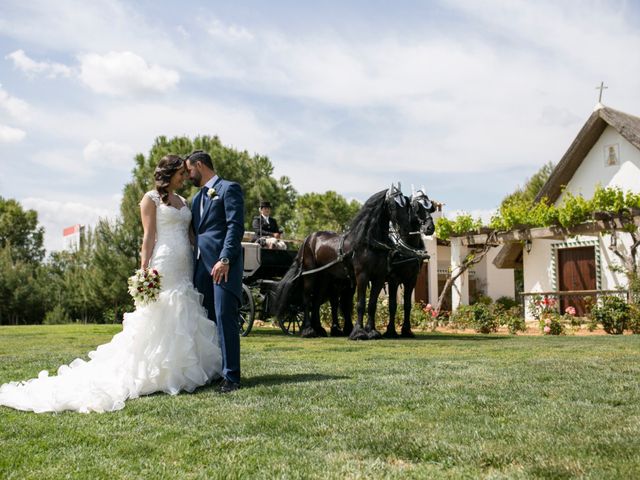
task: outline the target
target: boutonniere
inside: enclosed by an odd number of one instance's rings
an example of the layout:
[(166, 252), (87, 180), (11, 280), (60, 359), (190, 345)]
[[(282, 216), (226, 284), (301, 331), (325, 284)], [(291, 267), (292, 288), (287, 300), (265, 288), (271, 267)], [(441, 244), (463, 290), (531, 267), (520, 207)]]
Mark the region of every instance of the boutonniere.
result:
[(215, 189), (216, 188), (209, 188), (207, 191), (206, 196), (207, 194), (208, 198), (213, 200), (214, 199), (218, 197), (218, 195)]

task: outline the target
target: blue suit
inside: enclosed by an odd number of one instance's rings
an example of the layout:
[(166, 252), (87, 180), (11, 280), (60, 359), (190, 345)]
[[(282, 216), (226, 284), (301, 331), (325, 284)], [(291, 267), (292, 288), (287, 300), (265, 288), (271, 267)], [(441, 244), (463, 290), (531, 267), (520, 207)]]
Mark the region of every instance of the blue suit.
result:
[[(241, 242), (244, 232), (244, 200), (241, 188), (238, 184), (218, 178), (213, 185), (216, 194), (212, 199), (201, 191), (194, 197), (192, 205), (192, 219), (195, 236), (194, 261), (194, 285), (204, 297), (203, 303), (210, 319), (216, 322), (223, 360), (222, 365), (223, 369), (222, 376), (230, 382), (240, 383), (240, 345), (238, 319), (242, 293), (243, 259)], [(228, 281), (214, 284), (211, 271), (220, 258), (229, 258), (229, 266)], [(202, 216), (200, 212), (201, 200), (204, 202)]]

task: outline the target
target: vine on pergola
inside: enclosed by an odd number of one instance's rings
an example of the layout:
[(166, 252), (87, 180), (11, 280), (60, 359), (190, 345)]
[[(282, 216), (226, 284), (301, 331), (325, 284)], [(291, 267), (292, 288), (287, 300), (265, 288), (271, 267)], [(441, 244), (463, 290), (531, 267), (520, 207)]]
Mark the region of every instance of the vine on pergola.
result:
[(480, 262), (492, 247), (499, 246), (498, 235), (512, 230), (542, 227), (560, 226), (568, 230), (586, 222), (602, 220), (613, 226), (618, 222), (621, 228), (613, 228), (606, 231), (617, 238), (618, 232), (625, 232), (631, 236), (631, 245), (627, 251), (616, 241), (612, 242), (609, 248), (621, 260), (622, 266), (620, 270), (625, 273), (631, 285), (638, 285), (638, 272), (637, 251), (640, 245), (640, 237), (633, 217), (640, 215), (640, 193), (626, 192), (617, 187), (605, 187), (597, 186), (592, 198), (587, 200), (580, 194), (576, 195), (565, 191), (559, 206), (552, 204), (545, 198), (538, 202), (519, 198), (509, 198), (504, 202), (486, 227), (480, 219), (474, 219), (468, 214), (461, 215), (452, 220), (442, 217), (436, 221), (436, 236), (443, 240), (470, 235), (486, 234), (486, 239), (483, 243), (470, 247), (470, 251), (448, 279), (439, 297), (436, 309), (439, 313), (445, 298), (455, 280), (472, 266)]

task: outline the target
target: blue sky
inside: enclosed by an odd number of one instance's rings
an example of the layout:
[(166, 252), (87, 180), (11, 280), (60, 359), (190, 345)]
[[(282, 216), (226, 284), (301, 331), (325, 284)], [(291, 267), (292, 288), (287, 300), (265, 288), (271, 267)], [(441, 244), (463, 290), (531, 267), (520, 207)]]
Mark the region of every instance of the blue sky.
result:
[(640, 116), (640, 8), (635, 1), (536, 1), (499, 0), (271, 2), (49, 1), (2, 1), (0, 9), (0, 195), (17, 199), (26, 207), (36, 209), (46, 230), (47, 249), (61, 248), (61, 228), (75, 223), (92, 224), (100, 217), (116, 215), (123, 186), (129, 180), (135, 152), (147, 152), (156, 136), (217, 134), (225, 144), (270, 156), (277, 175), (288, 175), (299, 192), (335, 190), (349, 198), (363, 199), (394, 181), (425, 186), (432, 197), (445, 203), (448, 214), (463, 210), (486, 217), (508, 193), (549, 160), (557, 162), (595, 106), (599, 81), (607, 83), (603, 104)]

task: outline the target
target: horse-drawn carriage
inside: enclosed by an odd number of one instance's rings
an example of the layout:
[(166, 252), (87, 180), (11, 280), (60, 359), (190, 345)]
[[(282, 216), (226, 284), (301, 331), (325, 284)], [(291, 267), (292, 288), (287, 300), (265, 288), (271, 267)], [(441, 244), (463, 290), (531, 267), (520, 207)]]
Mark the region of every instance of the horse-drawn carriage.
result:
[[(244, 257), (243, 297), (240, 320), (241, 335), (245, 336), (250, 332), (256, 313), (255, 299), (261, 305), (260, 319), (273, 318), (286, 334), (300, 334), (304, 337), (327, 336), (326, 332), (320, 323), (320, 305), (328, 300), (331, 304), (332, 318), (331, 335), (347, 335), (355, 341), (383, 337), (375, 328), (375, 315), (377, 298), (385, 283), (389, 283), (390, 299), (390, 320), (385, 337), (395, 337), (396, 292), (399, 284), (405, 285), (405, 309), (402, 336), (412, 337), (410, 322), (411, 296), (421, 264), (428, 255), (423, 251), (422, 234), (431, 235), (434, 231), (434, 224), (431, 214), (436, 208), (424, 192), (424, 188), (407, 197), (402, 194), (399, 186), (392, 185), (390, 189), (378, 192), (367, 200), (344, 234), (324, 231), (315, 232), (306, 237), (299, 251), (262, 249), (258, 244), (243, 243)], [(354, 326), (351, 320), (354, 293), (357, 293), (357, 320)], [(338, 326), (338, 307), (344, 318), (343, 330)], [(366, 310), (368, 320), (366, 325), (362, 324)], [(367, 307), (366, 296), (368, 288), (370, 293)]]
[(242, 304), (240, 310), (240, 336), (247, 336), (251, 331), (256, 315), (262, 320), (272, 318), (283, 331), (288, 334), (299, 334), (303, 316), (303, 310), (301, 305), (291, 305), (288, 313), (276, 319), (273, 300), (279, 281), (289, 269), (297, 253), (295, 250), (283, 250), (262, 248), (258, 243), (243, 242), (244, 268), (243, 281)]

